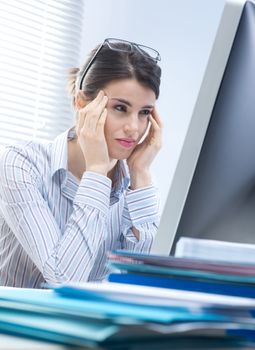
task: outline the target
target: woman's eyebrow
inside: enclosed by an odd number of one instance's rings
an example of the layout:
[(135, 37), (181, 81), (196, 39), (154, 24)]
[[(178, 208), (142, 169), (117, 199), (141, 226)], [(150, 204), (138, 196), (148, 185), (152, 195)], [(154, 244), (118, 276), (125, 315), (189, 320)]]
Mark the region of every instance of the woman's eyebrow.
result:
[[(129, 106), (130, 107), (132, 107), (132, 104), (128, 101), (124, 99), (120, 98), (111, 98), (111, 100), (115, 100), (119, 102), (123, 103)], [(149, 108), (151, 109), (155, 107), (152, 105), (147, 105), (142, 107), (143, 108)]]
[(111, 98), (111, 100), (115, 100), (119, 102), (123, 103), (131, 107), (132, 107), (132, 104), (128, 101), (124, 99), (120, 98)]

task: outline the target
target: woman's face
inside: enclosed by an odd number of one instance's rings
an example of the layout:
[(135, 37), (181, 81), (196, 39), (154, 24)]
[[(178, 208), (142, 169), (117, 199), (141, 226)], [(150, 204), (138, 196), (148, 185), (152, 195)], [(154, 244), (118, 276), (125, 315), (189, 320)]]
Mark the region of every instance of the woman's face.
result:
[(149, 88), (142, 85), (134, 79), (122, 79), (124, 80), (111, 81), (103, 90), (108, 97), (107, 110), (107, 115), (105, 127), (105, 136), (108, 147), (109, 155), (110, 159), (127, 159), (141, 139), (147, 129), (149, 122), (148, 116), (149, 116), (155, 104), (156, 98), (155, 93)]

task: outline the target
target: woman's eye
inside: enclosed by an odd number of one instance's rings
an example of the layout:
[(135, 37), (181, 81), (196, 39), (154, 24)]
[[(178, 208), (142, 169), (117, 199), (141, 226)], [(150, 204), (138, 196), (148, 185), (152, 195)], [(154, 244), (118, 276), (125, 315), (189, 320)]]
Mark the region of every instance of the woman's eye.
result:
[(121, 112), (126, 112), (127, 110), (126, 106), (122, 105), (117, 105), (116, 104), (115, 109)]
[(150, 110), (142, 110), (140, 113), (144, 116), (149, 116), (151, 112)]

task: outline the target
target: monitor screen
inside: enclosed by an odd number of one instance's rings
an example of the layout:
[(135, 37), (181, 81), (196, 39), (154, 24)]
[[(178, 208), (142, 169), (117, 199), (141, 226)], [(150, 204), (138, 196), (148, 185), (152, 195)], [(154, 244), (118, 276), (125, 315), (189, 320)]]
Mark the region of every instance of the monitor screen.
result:
[(162, 215), (160, 226), (152, 249), (152, 253), (169, 254), (174, 254), (176, 243), (181, 236), (188, 237), (212, 239), (236, 242), (255, 243), (255, 5), (254, 1), (248, 1), (244, 4), (233, 1), (227, 1), (225, 6), (196, 104), (170, 189)]

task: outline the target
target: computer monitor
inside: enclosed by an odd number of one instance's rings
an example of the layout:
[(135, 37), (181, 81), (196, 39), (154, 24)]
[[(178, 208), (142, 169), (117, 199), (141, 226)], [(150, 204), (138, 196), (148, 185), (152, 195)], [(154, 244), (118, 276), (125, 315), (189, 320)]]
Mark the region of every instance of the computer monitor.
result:
[(160, 254), (174, 254), (176, 243), (181, 236), (248, 243), (255, 243), (255, 5), (254, 1), (241, 2), (227, 0), (221, 19), (188, 130), (161, 218), (159, 229), (154, 243), (150, 252)]

